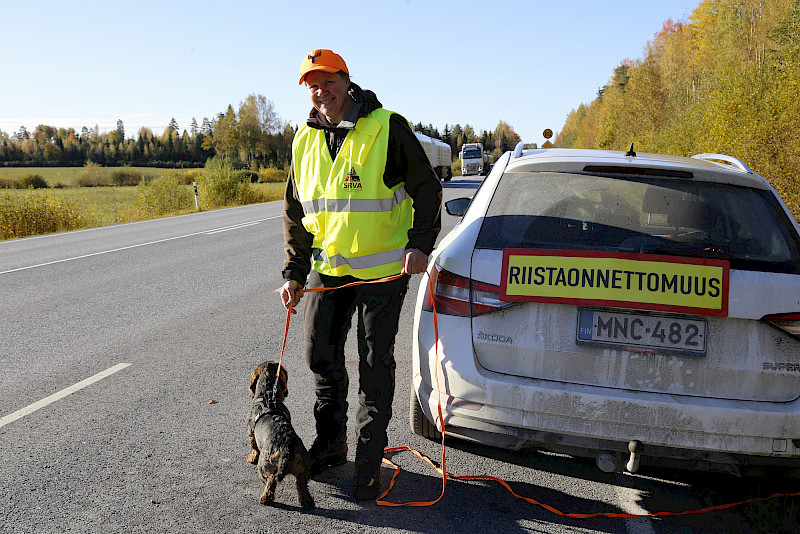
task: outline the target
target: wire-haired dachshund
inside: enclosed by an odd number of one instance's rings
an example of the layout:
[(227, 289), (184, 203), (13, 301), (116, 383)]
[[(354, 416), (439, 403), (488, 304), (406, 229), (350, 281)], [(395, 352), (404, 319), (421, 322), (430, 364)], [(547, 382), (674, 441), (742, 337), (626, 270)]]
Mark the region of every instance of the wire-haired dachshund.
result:
[(280, 378), (278, 375), (279, 362), (263, 362), (252, 373), (250, 384), (253, 401), (247, 420), (249, 440), (252, 448), (248, 461), (257, 465), (259, 474), (265, 486), (259, 502), (266, 505), (274, 502), (276, 485), (289, 473), (295, 476), (299, 502), (303, 509), (313, 509), (315, 504), (308, 487), (311, 462), (309, 454), (302, 441), (291, 425), (290, 414), (283, 401), (288, 394), (287, 383), (288, 375), (284, 368), (280, 367)]

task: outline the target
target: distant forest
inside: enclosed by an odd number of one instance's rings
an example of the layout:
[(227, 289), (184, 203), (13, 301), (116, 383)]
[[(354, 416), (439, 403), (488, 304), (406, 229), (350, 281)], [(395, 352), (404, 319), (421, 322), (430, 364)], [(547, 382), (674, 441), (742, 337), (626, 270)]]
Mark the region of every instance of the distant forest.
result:
[(709, 152), (724, 153), (738, 158), (767, 179), (777, 189), (796, 217), (800, 216), (800, 0), (703, 0), (686, 22), (667, 21), (647, 46), (644, 60), (623, 60), (591, 103), (582, 105), (570, 113), (555, 142), (556, 147), (592, 148), (626, 150), (633, 143), (636, 151), (662, 153), (686, 156)]
[[(0, 166), (14, 167), (31, 166), (81, 166), (91, 163), (104, 166), (201, 167), (212, 157), (221, 156), (238, 167), (256, 170), (260, 168), (285, 168), (290, 164), (292, 140), (296, 129), (279, 118), (273, 103), (264, 96), (253, 94), (239, 104), (238, 111), (230, 104), (226, 111), (211, 119), (204, 117), (199, 125), (195, 118), (188, 129), (181, 130), (174, 117), (161, 135), (157, 135), (148, 128), (141, 128), (134, 137), (126, 135), (124, 123), (119, 119), (116, 129), (109, 132), (100, 132), (98, 127), (83, 127), (80, 132), (48, 125), (38, 125), (32, 132), (22, 126), (14, 133), (0, 132)], [(470, 125), (446, 125), (443, 132), (430, 125), (416, 124), (414, 129), (427, 135), (441, 139), (450, 144), (454, 160), (462, 143), (482, 141), (487, 150), (501, 153), (514, 147), (520, 138), (507, 123), (500, 121), (495, 131), (476, 133)]]

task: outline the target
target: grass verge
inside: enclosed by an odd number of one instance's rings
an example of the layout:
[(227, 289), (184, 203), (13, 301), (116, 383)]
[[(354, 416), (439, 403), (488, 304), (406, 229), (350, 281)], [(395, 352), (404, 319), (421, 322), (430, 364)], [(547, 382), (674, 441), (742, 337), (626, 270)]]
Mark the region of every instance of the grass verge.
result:
[(0, 167), (0, 183), (17, 180), (26, 175), (39, 175), (45, 180), (50, 188), (64, 188), (79, 187), (81, 178), (97, 169), (96, 173), (103, 178), (103, 182), (111, 185), (114, 174), (122, 172), (134, 173), (144, 178), (151, 179), (161, 176), (165, 169), (148, 167), (108, 167), (90, 166), (88, 167)]
[[(26, 190), (0, 189), (0, 239), (6, 239), (144, 220), (159, 217), (196, 212), (192, 186), (179, 183), (173, 179), (165, 178), (152, 181), (146, 185), (122, 187), (90, 187)], [(237, 199), (229, 205), (208, 204), (201, 201), (201, 209), (220, 208), (251, 203), (266, 202), (283, 198), (284, 183), (257, 183), (247, 185), (248, 194), (243, 196), (243, 203)]]

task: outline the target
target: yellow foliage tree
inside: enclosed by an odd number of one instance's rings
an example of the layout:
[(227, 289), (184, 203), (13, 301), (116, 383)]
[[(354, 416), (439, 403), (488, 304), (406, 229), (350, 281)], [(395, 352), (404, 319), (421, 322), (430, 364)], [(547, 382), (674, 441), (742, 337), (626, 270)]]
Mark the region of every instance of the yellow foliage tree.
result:
[(800, 0), (703, 0), (691, 14), (688, 23), (669, 20), (647, 45), (645, 58), (636, 62), (624, 61), (591, 103), (581, 105), (570, 113), (556, 140), (556, 146), (581, 148), (626, 149), (632, 141), (637, 151), (649, 151), (687, 156), (701, 152), (721, 152), (740, 158), (774, 185), (795, 215), (800, 215), (800, 78)]

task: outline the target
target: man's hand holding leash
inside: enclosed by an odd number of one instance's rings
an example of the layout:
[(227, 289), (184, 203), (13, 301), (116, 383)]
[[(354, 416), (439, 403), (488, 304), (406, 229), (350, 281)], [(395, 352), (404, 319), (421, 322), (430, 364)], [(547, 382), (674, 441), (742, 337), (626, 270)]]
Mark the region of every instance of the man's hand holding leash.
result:
[(301, 284), (294, 280), (290, 280), (285, 283), (280, 292), (281, 300), (285, 308), (292, 306), (292, 312), (293, 314), (297, 313), (294, 307), (298, 305), (303, 295), (303, 288)]
[[(417, 249), (407, 249), (404, 257), (402, 273), (410, 275), (424, 273), (427, 267), (428, 257), (424, 252)], [(296, 313), (295, 307), (298, 305), (304, 293), (303, 288), (298, 281), (290, 280), (284, 284), (280, 291), (281, 300), (285, 308), (292, 306), (292, 314)]]
[(411, 275), (423, 273), (426, 270), (428, 261), (428, 256), (423, 252), (417, 249), (411, 248), (405, 251), (404, 263), (402, 273)]

